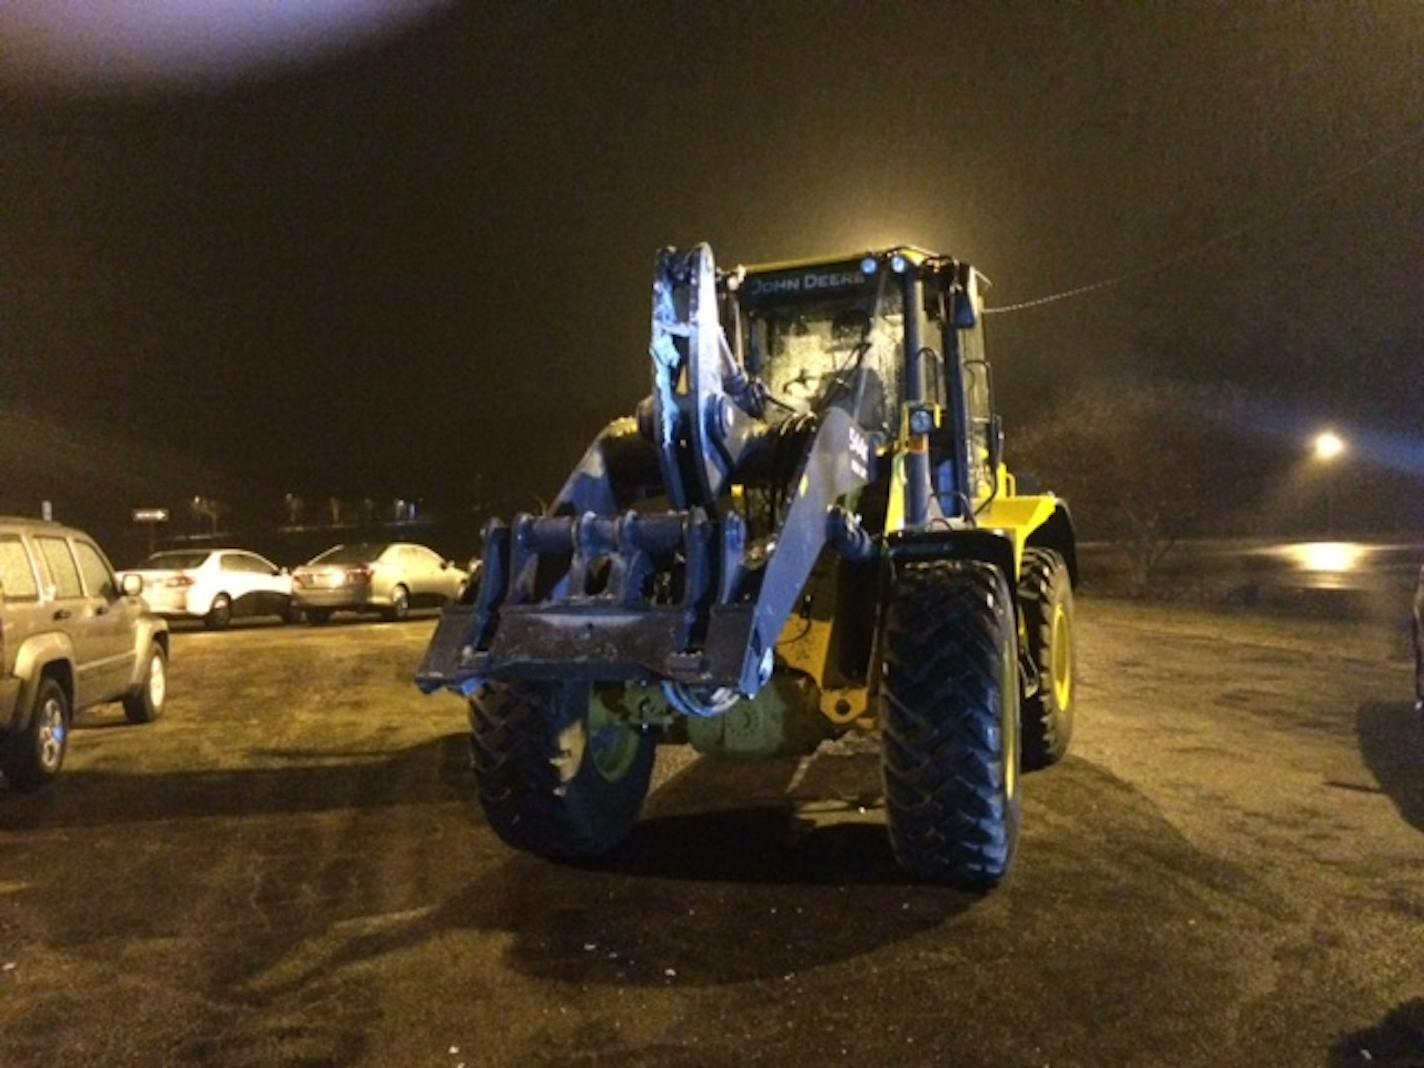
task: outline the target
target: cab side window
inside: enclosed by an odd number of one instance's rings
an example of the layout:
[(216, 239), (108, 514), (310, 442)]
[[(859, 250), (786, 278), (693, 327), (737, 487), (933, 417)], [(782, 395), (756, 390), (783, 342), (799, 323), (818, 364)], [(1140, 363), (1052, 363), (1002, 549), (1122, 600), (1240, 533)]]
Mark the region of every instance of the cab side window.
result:
[(63, 538), (51, 537), (40, 537), (36, 540), (59, 599), (78, 599), (83, 597), (83, 590), (81, 585), (79, 572), (67, 542)]
[(111, 601), (116, 600), (119, 595), (116, 582), (108, 564), (96, 547), (84, 541), (75, 541), (74, 546), (85, 585), (91, 596)]
[(0, 537), (0, 597), (11, 602), (38, 600), (38, 587), (27, 549), (18, 536), (10, 535)]

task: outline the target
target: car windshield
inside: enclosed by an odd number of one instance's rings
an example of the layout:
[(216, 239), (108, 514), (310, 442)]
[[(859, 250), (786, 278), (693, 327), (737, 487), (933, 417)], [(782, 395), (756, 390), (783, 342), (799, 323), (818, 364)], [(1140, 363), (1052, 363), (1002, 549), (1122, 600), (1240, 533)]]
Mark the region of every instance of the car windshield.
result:
[(387, 543), (355, 543), (347, 545), (338, 545), (324, 552), (312, 560), (311, 564), (348, 564), (369, 562), (378, 559), (388, 546)]
[(205, 551), (168, 551), (151, 554), (139, 565), (139, 569), (150, 570), (179, 570), (200, 568), (210, 554)]

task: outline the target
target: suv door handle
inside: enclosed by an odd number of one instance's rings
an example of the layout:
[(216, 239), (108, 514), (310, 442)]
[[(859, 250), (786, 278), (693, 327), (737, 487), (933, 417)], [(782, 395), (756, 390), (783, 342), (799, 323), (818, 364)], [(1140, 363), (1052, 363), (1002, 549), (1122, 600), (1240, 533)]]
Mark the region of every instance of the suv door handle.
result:
[(68, 609), (60, 608), (53, 613), (53, 619), (57, 621), (70, 619), (73, 613)]
[(108, 605), (100, 605), (95, 608), (95, 616), (101, 616), (106, 615), (109, 611)]

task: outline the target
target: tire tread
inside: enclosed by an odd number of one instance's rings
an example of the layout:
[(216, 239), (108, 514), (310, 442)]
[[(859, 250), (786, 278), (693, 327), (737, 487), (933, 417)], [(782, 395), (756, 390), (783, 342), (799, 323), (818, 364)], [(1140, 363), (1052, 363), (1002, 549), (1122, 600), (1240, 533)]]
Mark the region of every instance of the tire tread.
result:
[(1071, 581), (1064, 558), (1054, 550), (1032, 547), (1025, 549), (1019, 585), (1020, 603), (1023, 609), (1028, 650), (1040, 673), (1040, 692), (1025, 700), (1022, 709), (1022, 740), (1023, 762), (1026, 770), (1036, 770), (1055, 764), (1067, 754), (1072, 734), (1072, 699), (1068, 710), (1059, 709), (1051, 692), (1051, 664), (1052, 606), (1059, 597), (1067, 597), (1071, 608)]
[(1016, 842), (1019, 818), (1018, 797), (1006, 790), (1005, 760), (1017, 760), (1016, 747), (1000, 730), (1000, 700), (1017, 697), (1017, 675), (1002, 680), (1004, 642), (1014, 642), (1013, 607), (1005, 579), (995, 567), (971, 561), (947, 560), (901, 564), (893, 581), (883, 637), (879, 695), (883, 736), (883, 772), (892, 848), (900, 864), (918, 878), (983, 890), (998, 883), (1008, 871)]

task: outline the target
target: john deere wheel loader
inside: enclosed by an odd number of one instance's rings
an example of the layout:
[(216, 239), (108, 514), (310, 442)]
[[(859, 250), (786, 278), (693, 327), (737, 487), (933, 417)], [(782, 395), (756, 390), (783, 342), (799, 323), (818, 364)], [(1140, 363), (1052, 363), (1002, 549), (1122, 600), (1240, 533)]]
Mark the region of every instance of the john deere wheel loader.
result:
[(968, 264), (908, 246), (853, 256), (718, 271), (708, 246), (658, 254), (652, 292), (650, 393), (632, 417), (613, 421), (592, 443), (546, 512), (487, 524), (479, 574), (462, 603), (445, 611), (417, 676), (423, 690), (451, 689), (470, 698), (474, 769), (489, 825), (511, 846), (560, 859), (607, 853), (628, 835), (647, 791), (656, 743), (685, 742), (706, 753), (738, 758), (805, 754), (844, 731), (879, 728), (890, 841), (898, 861), (916, 878), (984, 889), (1009, 871), (1020, 826), (1019, 771), (1052, 764), (1066, 752), (1072, 728), (1074, 536), (1067, 505), (1053, 496), (1020, 496), (1001, 458), (1002, 436), (983, 350), (979, 277)]

